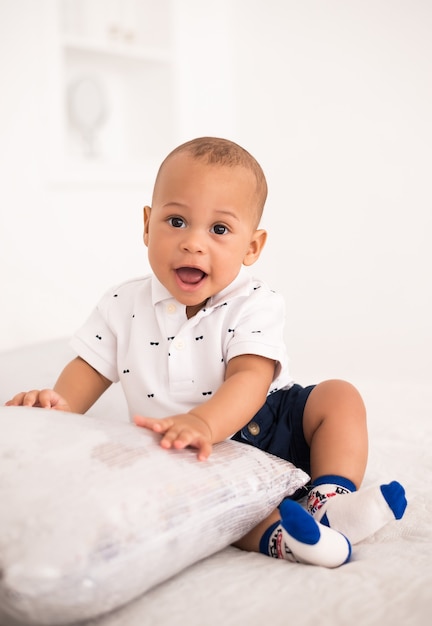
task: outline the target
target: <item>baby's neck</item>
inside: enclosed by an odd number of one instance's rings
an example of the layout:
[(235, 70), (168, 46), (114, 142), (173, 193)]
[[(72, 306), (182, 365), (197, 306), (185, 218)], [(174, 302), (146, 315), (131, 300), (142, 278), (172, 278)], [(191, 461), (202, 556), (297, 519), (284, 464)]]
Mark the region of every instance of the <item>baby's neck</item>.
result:
[(186, 314), (188, 319), (190, 319), (196, 315), (206, 304), (208, 299), (197, 305), (191, 306), (186, 306)]

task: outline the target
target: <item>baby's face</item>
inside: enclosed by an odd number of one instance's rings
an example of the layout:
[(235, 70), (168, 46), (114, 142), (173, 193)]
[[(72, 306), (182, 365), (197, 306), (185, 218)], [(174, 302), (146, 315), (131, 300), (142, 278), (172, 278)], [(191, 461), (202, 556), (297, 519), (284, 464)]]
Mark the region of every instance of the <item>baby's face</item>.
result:
[(185, 153), (180, 153), (171, 157), (163, 167), (154, 192), (152, 209), (145, 207), (145, 221), (144, 242), (148, 247), (149, 261), (154, 273), (175, 299), (190, 308), (188, 312), (193, 314), (202, 307), (209, 298), (229, 285), (239, 272), (242, 264), (251, 265), (258, 257), (265, 240), (265, 231), (257, 231), (255, 226), (256, 206), (256, 184), (254, 174), (245, 168), (210, 165)]

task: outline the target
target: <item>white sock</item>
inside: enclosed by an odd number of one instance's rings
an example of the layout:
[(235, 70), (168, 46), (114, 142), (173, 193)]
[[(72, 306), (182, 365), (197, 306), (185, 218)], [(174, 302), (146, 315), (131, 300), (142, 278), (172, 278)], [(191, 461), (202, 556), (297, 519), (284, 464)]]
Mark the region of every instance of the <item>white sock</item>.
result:
[(335, 476), (323, 476), (315, 481), (309, 494), (307, 502), (307, 509), (316, 520), (344, 534), (352, 544), (356, 544), (376, 532), (388, 523), (402, 517), (407, 505), (404, 488), (398, 482), (394, 481), (386, 485), (374, 486), (356, 491), (353, 483), (341, 477)]
[(283, 558), (290, 561), (318, 565), (330, 568), (338, 567), (349, 560), (351, 553), (351, 546), (349, 541), (340, 533), (326, 526), (317, 523), (310, 514), (305, 511), (298, 503), (288, 499), (283, 502), (280, 507), (281, 521), (274, 524), (264, 533), (260, 543), (260, 552), (276, 558)]

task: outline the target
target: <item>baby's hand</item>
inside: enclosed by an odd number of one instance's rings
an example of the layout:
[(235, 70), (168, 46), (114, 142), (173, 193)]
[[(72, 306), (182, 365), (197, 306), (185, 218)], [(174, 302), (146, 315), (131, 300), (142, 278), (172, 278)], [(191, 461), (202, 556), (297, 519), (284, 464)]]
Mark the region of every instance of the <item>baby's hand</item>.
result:
[(206, 460), (212, 452), (212, 434), (209, 425), (201, 418), (191, 413), (187, 414), (182, 414), (160, 419), (140, 416), (135, 416), (134, 420), (137, 425), (148, 429), (163, 435), (161, 442), (161, 446), (167, 449), (173, 448), (182, 449), (190, 446), (198, 449), (198, 460)]
[(34, 390), (19, 393), (10, 400), (5, 403), (5, 406), (24, 406), (44, 408), (66, 411), (70, 411), (69, 406), (65, 399), (52, 389), (45, 389), (43, 390)]

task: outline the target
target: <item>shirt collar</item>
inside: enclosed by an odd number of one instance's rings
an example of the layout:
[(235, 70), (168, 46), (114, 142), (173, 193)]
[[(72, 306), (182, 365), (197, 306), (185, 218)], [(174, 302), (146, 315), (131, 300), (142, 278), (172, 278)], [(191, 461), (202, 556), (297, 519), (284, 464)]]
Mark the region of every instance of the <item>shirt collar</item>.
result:
[[(252, 279), (246, 269), (243, 266), (236, 277), (225, 289), (211, 297), (207, 303), (205, 308), (215, 307), (225, 303), (235, 297), (249, 295), (251, 289)], [(173, 296), (170, 293), (160, 282), (154, 274), (152, 274), (151, 281), (152, 304), (155, 305), (160, 302), (168, 300), (174, 300)]]
[(170, 293), (162, 284), (153, 273), (151, 276), (151, 284), (152, 304), (155, 305), (160, 302), (168, 300), (175, 300)]
[(236, 277), (225, 289), (211, 297), (207, 303), (206, 308), (218, 306), (230, 300), (235, 297), (249, 295), (251, 290), (252, 278), (244, 267), (241, 267), (239, 274)]

